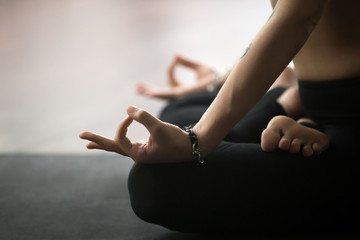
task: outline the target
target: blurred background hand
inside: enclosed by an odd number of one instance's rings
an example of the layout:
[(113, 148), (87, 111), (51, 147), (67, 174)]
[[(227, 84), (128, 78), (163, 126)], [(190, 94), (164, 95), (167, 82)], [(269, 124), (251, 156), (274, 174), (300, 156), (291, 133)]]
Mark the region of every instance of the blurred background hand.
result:
[[(173, 99), (178, 98), (191, 93), (202, 91), (206, 91), (207, 88), (211, 83), (216, 71), (212, 68), (203, 64), (190, 60), (178, 55), (175, 55), (170, 64), (167, 71), (167, 82), (169, 86), (169, 89), (161, 89), (158, 87), (153, 87), (148, 85), (144, 83), (137, 83), (136, 88), (137, 93), (144, 95), (148, 97), (164, 99)], [(193, 84), (189, 85), (182, 84), (180, 80), (176, 78), (175, 73), (175, 69), (180, 66), (184, 67), (194, 72), (196, 76)]]

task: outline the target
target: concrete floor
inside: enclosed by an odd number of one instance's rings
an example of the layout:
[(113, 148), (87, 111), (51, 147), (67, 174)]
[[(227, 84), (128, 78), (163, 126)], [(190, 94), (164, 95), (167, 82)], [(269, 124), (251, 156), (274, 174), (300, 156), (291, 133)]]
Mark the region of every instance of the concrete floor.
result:
[[(216, 67), (231, 66), (242, 54), (249, 43), (271, 14), (271, 7), (268, 0), (200, 0), (196, 1), (186, 0), (66, 0), (62, 1), (48, 0), (0, 0), (0, 153), (94, 153), (85, 149), (85, 141), (78, 139), (78, 134), (85, 130), (93, 131), (112, 138), (119, 121), (125, 116), (125, 110), (128, 105), (134, 105), (143, 108), (156, 115), (166, 102), (135, 95), (134, 84), (141, 81), (166, 87), (165, 69), (176, 52), (190, 58)], [(139, 124), (130, 126), (129, 135), (131, 139), (136, 140), (148, 137), (147, 133)], [(178, 69), (177, 76), (186, 84), (191, 84), (192, 74), (182, 69)]]

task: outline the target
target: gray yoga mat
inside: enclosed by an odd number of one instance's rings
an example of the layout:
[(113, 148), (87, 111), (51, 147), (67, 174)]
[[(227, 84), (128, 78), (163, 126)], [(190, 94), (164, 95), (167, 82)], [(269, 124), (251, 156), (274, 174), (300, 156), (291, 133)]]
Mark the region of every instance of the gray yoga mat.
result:
[[(127, 177), (133, 162), (121, 156), (105, 154), (106, 155), (0, 155), (0, 240), (21, 239), (32, 239), (36, 240), (45, 239), (74, 239), (78, 240), (85, 239), (94, 239), (149, 240), (153, 239), (164, 240), (235, 239), (332, 239), (327, 236), (276, 237), (240, 236), (221, 236), (188, 234), (171, 231), (165, 228), (145, 222), (136, 217), (131, 208), (127, 186)], [(353, 239), (353, 237), (343, 235), (335, 239)]]
[(131, 209), (127, 187), (127, 177), (132, 164), (129, 159), (114, 155), (93, 155), (89, 156), (73, 155), (0, 155), (0, 239), (137, 239), (193, 239), (194, 235), (173, 232), (162, 227), (144, 222), (135, 216)]

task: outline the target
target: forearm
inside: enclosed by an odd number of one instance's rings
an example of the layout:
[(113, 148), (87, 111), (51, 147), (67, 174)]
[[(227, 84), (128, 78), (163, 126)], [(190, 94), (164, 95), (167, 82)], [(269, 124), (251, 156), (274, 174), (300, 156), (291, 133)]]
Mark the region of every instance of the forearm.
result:
[[(264, 94), (301, 48), (309, 36), (314, 26), (314, 16), (320, 12), (323, 3), (319, 3), (318, 9), (312, 10), (316, 12), (297, 17), (290, 16), (285, 10), (290, 10), (287, 4), (291, 1), (282, 1), (282, 6), (275, 8), (272, 16), (256, 36), (247, 52), (239, 61), (227, 79), (213, 103), (211, 105), (194, 128), (194, 132), (198, 135), (200, 147), (204, 156), (212, 151), (231, 129), (258, 101)], [(291, 9), (294, 12), (298, 9)]]

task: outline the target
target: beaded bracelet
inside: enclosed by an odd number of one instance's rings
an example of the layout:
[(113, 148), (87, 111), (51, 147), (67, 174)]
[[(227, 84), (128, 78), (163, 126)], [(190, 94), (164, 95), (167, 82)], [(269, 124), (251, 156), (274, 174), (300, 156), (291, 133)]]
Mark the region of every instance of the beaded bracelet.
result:
[(193, 126), (187, 126), (183, 129), (188, 133), (192, 146), (192, 153), (193, 157), (197, 164), (202, 164), (204, 163), (204, 159), (201, 158), (200, 148), (199, 146), (197, 137), (195, 133), (193, 132), (192, 127)]

